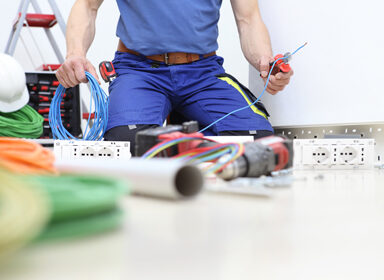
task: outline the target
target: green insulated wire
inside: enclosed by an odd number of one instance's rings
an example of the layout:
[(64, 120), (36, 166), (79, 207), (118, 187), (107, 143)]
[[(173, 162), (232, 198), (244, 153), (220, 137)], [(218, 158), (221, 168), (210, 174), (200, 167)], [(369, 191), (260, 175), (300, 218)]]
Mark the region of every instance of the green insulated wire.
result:
[(120, 226), (123, 220), (123, 214), (118, 205), (119, 201), (128, 191), (127, 182), (110, 178), (82, 175), (63, 175), (59, 176), (39, 176), (35, 177), (31, 176), (26, 177), (27, 180), (38, 184), (47, 195), (52, 206), (50, 222), (42, 234), (38, 237), (38, 241), (50, 239), (67, 238), (71, 238), (92, 235), (114, 229)]
[(23, 138), (36, 138), (40, 137), (43, 132), (43, 122), (44, 118), (40, 115), (30, 106), (26, 105), (21, 109), (15, 112), (7, 113), (0, 112), (0, 136), (14, 137)]

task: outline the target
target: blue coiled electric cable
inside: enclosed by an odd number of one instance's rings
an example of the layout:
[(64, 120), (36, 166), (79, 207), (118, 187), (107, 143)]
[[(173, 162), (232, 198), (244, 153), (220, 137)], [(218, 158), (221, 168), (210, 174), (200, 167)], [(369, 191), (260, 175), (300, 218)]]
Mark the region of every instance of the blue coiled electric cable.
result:
[[(108, 104), (109, 100), (107, 95), (100, 86), (97, 81), (89, 72), (85, 72), (87, 78), (91, 89), (90, 106), (90, 112), (92, 112), (92, 106), (95, 105), (94, 114), (94, 122), (91, 128), (89, 128), (91, 114), (89, 114), (85, 131), (81, 140), (102, 140), (105, 132), (108, 120)], [(78, 139), (67, 131), (63, 125), (60, 110), (61, 103), (66, 89), (60, 84), (57, 89), (55, 95), (52, 100), (49, 113), (49, 123), (52, 131), (53, 139), (65, 140)]]

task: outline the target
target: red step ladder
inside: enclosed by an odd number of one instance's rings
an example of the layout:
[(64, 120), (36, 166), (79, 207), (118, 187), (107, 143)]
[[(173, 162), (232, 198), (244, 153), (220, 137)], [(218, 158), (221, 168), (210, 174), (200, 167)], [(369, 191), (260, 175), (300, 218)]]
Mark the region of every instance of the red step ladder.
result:
[[(44, 63), (36, 70), (45, 71), (56, 71), (64, 61), (64, 59), (50, 29), (52, 27), (58, 24), (65, 37), (66, 25), (57, 6), (55, 0), (48, 0), (50, 6), (54, 14), (43, 14), (36, 0), (22, 0), (19, 6), (16, 19), (14, 23), (4, 52), (13, 56), (18, 39), (21, 38), (22, 42), (24, 43), (21, 35), (21, 31), (23, 27), (32, 28), (43, 28), (50, 43), (57, 57), (59, 64), (50, 64)], [(39, 51), (41, 58), (45, 61), (36, 41), (31, 32), (31, 35)], [(30, 3), (35, 11), (35, 13), (27, 13)], [(28, 51), (28, 47), (24, 44), (29, 56), (32, 61), (32, 58)]]

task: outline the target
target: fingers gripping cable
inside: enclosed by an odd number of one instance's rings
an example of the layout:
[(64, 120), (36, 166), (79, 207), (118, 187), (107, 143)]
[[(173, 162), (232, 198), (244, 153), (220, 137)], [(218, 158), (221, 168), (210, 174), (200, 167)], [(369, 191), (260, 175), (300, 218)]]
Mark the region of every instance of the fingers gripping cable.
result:
[[(82, 140), (102, 140), (105, 132), (108, 120), (108, 104), (109, 100), (107, 95), (100, 86), (97, 81), (89, 72), (85, 72), (87, 78), (89, 82), (91, 92), (90, 99), (90, 106), (89, 111), (92, 112), (94, 105), (94, 122), (91, 128), (90, 125), (91, 114), (89, 114), (85, 131)], [(56, 139), (63, 140), (78, 139), (67, 131), (63, 125), (60, 110), (60, 105), (66, 89), (60, 84), (57, 89), (55, 95), (52, 100), (49, 113), (49, 122), (52, 132), (53, 138)]]

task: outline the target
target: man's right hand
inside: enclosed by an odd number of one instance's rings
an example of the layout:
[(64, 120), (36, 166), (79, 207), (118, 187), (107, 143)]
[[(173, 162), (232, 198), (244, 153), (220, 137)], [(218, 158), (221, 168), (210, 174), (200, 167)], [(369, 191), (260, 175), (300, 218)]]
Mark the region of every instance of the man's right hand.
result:
[(61, 85), (67, 88), (73, 87), (83, 82), (84, 83), (88, 82), (87, 77), (86, 79), (85, 70), (94, 76), (97, 80), (100, 85), (100, 81), (98, 76), (96, 70), (89, 60), (82, 56), (71, 55), (67, 57), (65, 61), (60, 68), (56, 71), (56, 76)]

